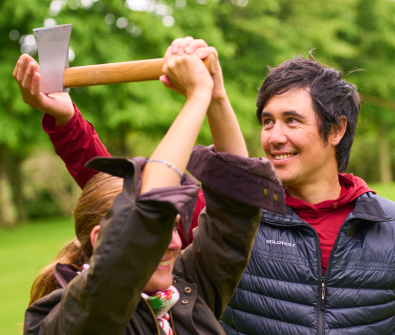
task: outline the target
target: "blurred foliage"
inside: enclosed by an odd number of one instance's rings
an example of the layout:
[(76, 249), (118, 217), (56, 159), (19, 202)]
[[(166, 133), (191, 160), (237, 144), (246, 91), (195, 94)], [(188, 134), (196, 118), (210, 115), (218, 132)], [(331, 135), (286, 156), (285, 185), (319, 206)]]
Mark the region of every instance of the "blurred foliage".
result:
[[(395, 2), (386, 0), (335, 0), (331, 1), (275, 0), (96, 0), (2, 0), (0, 7), (0, 70), (3, 74), (0, 81), (0, 100), (3, 107), (0, 111), (0, 189), (10, 188), (10, 192), (0, 192), (0, 202), (15, 204), (14, 219), (4, 219), (0, 212), (0, 222), (14, 222), (16, 218), (23, 220), (29, 217), (69, 213), (70, 209), (61, 205), (64, 201), (60, 195), (75, 198), (75, 191), (63, 172), (64, 168), (54, 169), (58, 172), (59, 192), (44, 184), (33, 189), (34, 179), (27, 166), (40, 166), (39, 172), (45, 175), (52, 163), (44, 159), (37, 164), (29, 165), (26, 160), (49, 152), (51, 145), (39, 125), (41, 114), (23, 103), (18, 88), (11, 75), (14, 66), (21, 52), (28, 52), (36, 57), (36, 48), (31, 36), (33, 28), (58, 24), (73, 23), (70, 45), (73, 57), (70, 66), (77, 66), (161, 57), (173, 39), (189, 35), (204, 40), (218, 49), (229, 97), (236, 112), (252, 156), (261, 156), (263, 152), (260, 146), (260, 128), (255, 119), (255, 103), (256, 89), (260, 86), (267, 72), (267, 65), (274, 66), (301, 53), (307, 58), (309, 50), (316, 48), (314, 55), (317, 60), (341, 70), (346, 74), (356, 69), (365, 69), (346, 76), (348, 80), (357, 85), (362, 94), (390, 100), (395, 93), (395, 67), (392, 63), (392, 57), (395, 53)], [(103, 141), (113, 155), (149, 155), (181, 108), (184, 98), (167, 89), (159, 81), (72, 89), (71, 95), (86, 119), (94, 124)], [(392, 131), (395, 121), (394, 110), (364, 104), (362, 110), (349, 170), (371, 182), (380, 181), (384, 172), (393, 169), (395, 136)], [(203, 144), (210, 144), (209, 127), (205, 124), (197, 141)], [(32, 203), (33, 198), (38, 199), (36, 204)], [(50, 198), (54, 205), (47, 204)]]

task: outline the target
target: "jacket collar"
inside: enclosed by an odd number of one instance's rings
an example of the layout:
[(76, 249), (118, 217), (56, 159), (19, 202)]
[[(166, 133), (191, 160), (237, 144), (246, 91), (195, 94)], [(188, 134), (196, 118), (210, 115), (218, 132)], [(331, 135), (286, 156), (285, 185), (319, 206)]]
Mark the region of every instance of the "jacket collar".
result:
[(286, 215), (276, 214), (263, 209), (262, 208), (261, 220), (263, 220), (276, 224), (285, 225), (289, 226), (290, 225), (298, 225), (302, 224), (306, 225), (307, 223), (300, 219), (298, 215), (293, 211), (291, 207), (287, 206), (286, 207)]
[[(368, 192), (363, 194), (357, 198), (354, 210), (348, 217), (347, 220), (352, 218), (377, 222), (393, 221), (395, 219), (386, 215), (375, 194), (371, 192)], [(295, 213), (291, 207), (287, 206), (286, 209), (286, 214), (285, 216), (278, 214), (271, 213), (265, 210), (262, 210), (262, 219), (274, 223), (284, 225), (295, 225), (306, 224), (306, 222), (300, 219), (300, 217)]]
[(388, 221), (392, 221), (395, 219), (388, 216), (384, 211), (378, 200), (377, 196), (373, 192), (368, 192), (363, 194), (357, 198), (354, 210), (351, 214), (351, 218), (356, 218), (364, 220), (379, 222)]
[(71, 265), (57, 263), (53, 271), (54, 276), (61, 288), (65, 288), (69, 282), (73, 279), (79, 274), (78, 270)]

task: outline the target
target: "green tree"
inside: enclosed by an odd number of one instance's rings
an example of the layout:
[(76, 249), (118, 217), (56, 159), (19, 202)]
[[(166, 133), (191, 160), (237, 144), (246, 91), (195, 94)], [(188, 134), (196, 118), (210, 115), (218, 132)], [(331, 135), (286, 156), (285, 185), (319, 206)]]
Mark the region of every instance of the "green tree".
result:
[[(357, 136), (362, 142), (371, 139), (370, 146), (379, 154), (382, 180), (391, 180), (392, 160), (389, 152), (395, 144), (391, 130), (395, 122), (395, 115), (388, 107), (395, 88), (393, 81), (395, 67), (392, 63), (395, 43), (394, 24), (395, 2), (385, 0), (334, 0), (329, 2), (294, 0), (112, 0), (105, 1), (85, 0), (22, 0), (16, 3), (9, 0), (0, 2), (0, 68), (3, 74), (0, 84), (0, 98), (3, 108), (0, 112), (0, 175), (7, 179), (12, 187), (13, 200), (20, 220), (26, 218), (20, 166), (36, 147), (51, 148), (47, 137), (39, 128), (40, 113), (34, 112), (22, 102), (11, 72), (22, 50), (36, 56), (32, 29), (45, 25), (73, 23), (73, 29), (70, 44), (74, 58), (69, 65), (76, 66), (162, 57), (167, 47), (173, 39), (189, 35), (198, 38), (202, 38), (218, 49), (228, 93), (246, 138), (252, 156), (262, 156), (259, 138), (260, 131), (256, 120), (254, 103), (256, 92), (267, 72), (266, 65), (274, 66), (301, 53), (307, 58), (308, 51), (315, 48), (316, 60), (347, 72), (361, 67), (366, 70), (353, 73), (346, 78), (358, 86), (367, 103), (363, 107)], [(162, 137), (182, 105), (184, 98), (167, 89), (159, 81), (72, 89), (71, 95), (86, 119), (94, 124), (103, 141), (113, 155), (148, 155), (160, 137)], [(363, 150), (353, 152), (350, 170), (362, 173), (362, 177), (373, 179), (380, 175), (362, 167), (361, 162), (375, 166), (377, 159), (373, 156), (361, 157)], [(211, 143), (207, 124), (202, 130), (198, 142), (205, 144)]]
[[(12, 189), (12, 198), (16, 208), (16, 218), (9, 217), (5, 219), (0, 212), (0, 222), (6, 220), (8, 224), (13, 224), (17, 218), (21, 220), (26, 220), (27, 216), (22, 188), (21, 163), (29, 154), (35, 145), (46, 143), (45, 136), (36, 125), (40, 123), (40, 114), (31, 112), (31, 108), (23, 103), (17, 85), (13, 82), (12, 71), (21, 53), (21, 44), (25, 37), (24, 34), (31, 34), (31, 29), (41, 24), (46, 16), (49, 3), (23, 0), (17, 3), (9, 0), (3, 0), (0, 5), (0, 69), (2, 76), (0, 83), (0, 99), (2, 107), (0, 111), (0, 178), (2, 183), (8, 179)], [(0, 195), (0, 201), (4, 202), (4, 194), (3, 191)]]

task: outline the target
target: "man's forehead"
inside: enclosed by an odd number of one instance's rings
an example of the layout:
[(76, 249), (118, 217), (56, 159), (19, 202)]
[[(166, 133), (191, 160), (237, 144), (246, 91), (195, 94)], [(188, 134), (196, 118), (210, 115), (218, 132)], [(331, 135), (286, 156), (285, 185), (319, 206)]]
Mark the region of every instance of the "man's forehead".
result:
[(313, 105), (313, 101), (309, 92), (309, 91), (304, 88), (296, 88), (285, 92), (273, 95), (266, 103), (261, 113), (262, 117), (266, 115), (267, 116), (272, 116), (280, 114), (286, 116), (298, 116), (296, 115), (307, 117), (314, 112)]

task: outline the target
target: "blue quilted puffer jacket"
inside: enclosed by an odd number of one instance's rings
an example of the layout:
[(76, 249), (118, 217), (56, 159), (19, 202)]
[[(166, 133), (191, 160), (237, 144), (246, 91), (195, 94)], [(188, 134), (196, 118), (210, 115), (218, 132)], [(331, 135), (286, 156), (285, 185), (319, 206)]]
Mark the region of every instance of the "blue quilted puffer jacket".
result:
[(291, 209), (287, 207), (287, 215), (283, 216), (264, 211), (249, 263), (234, 295), (222, 318), (222, 325), (228, 335), (242, 334), (289, 335), (303, 334), (336, 335), (378, 335), (395, 334), (395, 220), (395, 203), (372, 193), (365, 193), (357, 199), (354, 211), (347, 217), (340, 230), (330, 256), (326, 273), (322, 272), (320, 245), (317, 233), (310, 225), (300, 219)]

